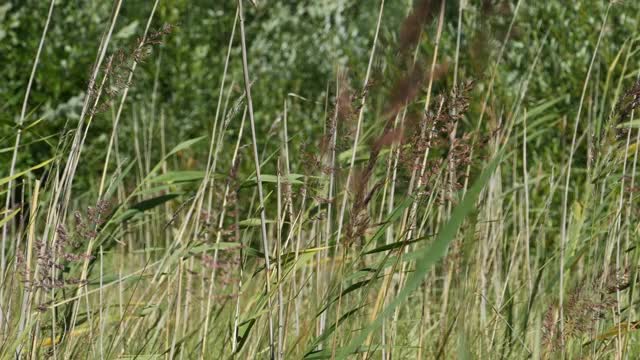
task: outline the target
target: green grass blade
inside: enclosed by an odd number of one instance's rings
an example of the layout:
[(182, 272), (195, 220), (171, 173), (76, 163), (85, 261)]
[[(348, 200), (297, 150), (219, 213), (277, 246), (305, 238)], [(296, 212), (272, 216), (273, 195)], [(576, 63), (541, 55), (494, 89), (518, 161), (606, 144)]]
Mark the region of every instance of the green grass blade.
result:
[(430, 268), (444, 255), (449, 244), (454, 238), (459, 228), (462, 224), (467, 215), (473, 211), (480, 193), (496, 168), (501, 158), (500, 154), (487, 166), (473, 186), (469, 190), (458, 206), (454, 209), (450, 219), (444, 226), (432, 245), (424, 248), (416, 261), (416, 269), (409, 277), (405, 286), (399, 293), (378, 316), (373, 322), (366, 327), (344, 348), (339, 351), (337, 358), (343, 359), (356, 352), (360, 345), (364, 343), (371, 332), (377, 329), (382, 325), (383, 319), (392, 314), (395, 309), (408, 299), (409, 295), (419, 287)]

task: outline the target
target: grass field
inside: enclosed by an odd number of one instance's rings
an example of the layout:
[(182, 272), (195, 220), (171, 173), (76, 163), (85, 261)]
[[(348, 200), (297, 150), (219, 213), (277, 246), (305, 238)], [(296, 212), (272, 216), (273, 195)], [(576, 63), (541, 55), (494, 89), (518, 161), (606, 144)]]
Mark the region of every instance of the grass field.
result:
[(0, 7), (0, 134), (0, 349), (2, 359), (557, 359), (634, 359), (640, 357), (638, 301), (639, 238), (638, 184), (640, 80), (639, 42), (640, 4), (634, 1), (417, 0), (233, 1), (86, 1), (9, 1)]

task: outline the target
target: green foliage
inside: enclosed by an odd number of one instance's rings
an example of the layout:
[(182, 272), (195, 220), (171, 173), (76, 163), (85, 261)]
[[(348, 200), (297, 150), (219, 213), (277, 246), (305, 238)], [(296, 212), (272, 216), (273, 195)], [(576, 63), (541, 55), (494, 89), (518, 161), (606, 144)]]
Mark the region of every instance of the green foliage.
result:
[[(243, 65), (236, 1), (161, 1), (151, 17), (154, 1), (124, 1), (116, 17), (118, 1), (56, 1), (21, 123), (20, 116), (50, 2), (10, 0), (0, 4), (0, 165), (0, 299), (0, 322), (13, 331), (0, 331), (2, 357), (111, 358), (434, 358), (634, 358), (638, 354), (637, 283), (638, 246), (637, 177), (640, 93), (638, 51), (639, 1), (398, 1), (372, 2), (353, 0), (243, 1), (248, 64)], [(116, 24), (93, 88), (87, 83), (114, 15)]]

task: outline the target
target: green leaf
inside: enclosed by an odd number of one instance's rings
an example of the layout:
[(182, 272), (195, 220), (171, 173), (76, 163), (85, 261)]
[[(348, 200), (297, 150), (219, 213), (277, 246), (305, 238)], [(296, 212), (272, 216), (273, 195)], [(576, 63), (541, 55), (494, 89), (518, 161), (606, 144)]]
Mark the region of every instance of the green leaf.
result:
[(403, 246), (415, 243), (423, 240), (427, 238), (428, 237), (423, 237), (419, 238), (408, 241), (403, 240), (395, 242), (390, 244), (384, 245), (366, 252), (363, 254), (371, 254), (399, 248)]
[[(304, 183), (298, 179), (304, 176), (300, 174), (288, 174), (290, 175), (280, 177), (280, 183), (288, 183), (294, 185), (300, 185)], [(262, 183), (277, 183), (278, 181), (276, 175), (262, 174), (261, 177)], [(246, 180), (242, 186), (244, 187), (253, 185), (257, 183), (255, 175)]]
[(7, 177), (3, 178), (0, 178), (0, 185), (4, 185), (4, 184), (30, 172), (45, 166), (52, 162), (55, 158), (54, 158), (47, 160), (26, 170), (17, 173), (12, 176)]
[(181, 182), (189, 182), (193, 181), (202, 180), (205, 175), (205, 171), (172, 171), (165, 173), (150, 179), (150, 182), (168, 182), (172, 183)]
[(367, 243), (367, 244), (371, 243), (375, 243), (382, 238), (385, 234), (388, 227), (396, 222), (403, 214), (405, 209), (409, 207), (413, 202), (414, 198), (410, 196), (403, 200), (403, 202), (398, 205), (392, 212), (385, 221), (382, 226), (380, 226), (376, 232), (372, 237)]
[(640, 128), (640, 120), (633, 120), (628, 122), (622, 123), (617, 125), (617, 128)]
[(205, 138), (205, 136), (201, 136), (193, 139), (187, 140), (179, 144), (172, 149), (165, 157), (166, 158), (180, 151), (188, 148)]
[(563, 96), (552, 99), (553, 100), (544, 101), (538, 105), (527, 111), (527, 116), (528, 118), (532, 119), (541, 114), (542, 114), (554, 105), (561, 101), (565, 101), (569, 99), (568, 95), (564, 96)]
[(370, 283), (371, 279), (364, 279), (366, 280), (359, 281), (351, 285), (343, 290), (341, 294), (337, 295), (320, 310), (316, 315), (316, 317), (319, 316), (328, 309), (329, 306), (337, 301), (342, 297), (342, 298), (346, 297), (346, 295), (363, 287)]
[(114, 38), (119, 39), (126, 39), (130, 37), (136, 33), (139, 24), (140, 23), (136, 20), (129, 24), (124, 27), (114, 35)]
[(4, 218), (0, 219), (0, 226), (2, 226), (9, 221), (14, 217), (20, 212), (20, 208), (14, 210), (6, 216)]
[[(242, 227), (252, 227), (261, 226), (261, 219), (259, 218), (249, 218), (238, 222), (238, 225)], [(268, 219), (267, 218), (266, 223), (274, 223), (274, 220), (270, 220)]]
[(355, 314), (366, 305), (362, 305), (349, 311), (340, 317), (336, 325), (335, 323), (330, 326), (317, 338), (315, 340), (310, 347), (311, 349), (305, 355), (304, 359), (314, 359), (327, 358), (326, 356), (327, 354), (329, 359), (331, 356), (331, 352), (325, 353), (320, 353), (314, 350), (317, 346), (319, 344), (326, 339), (335, 331), (336, 327), (341, 324), (350, 317)]
[(171, 200), (179, 196), (179, 194), (168, 194), (162, 195), (157, 197), (142, 201), (130, 207), (132, 209), (142, 212), (151, 209)]
[(113, 221), (117, 223), (125, 221), (130, 219), (139, 214), (163, 204), (179, 196), (179, 194), (168, 194), (162, 195), (146, 200), (140, 202), (131, 206), (130, 208), (126, 210), (116, 218)]

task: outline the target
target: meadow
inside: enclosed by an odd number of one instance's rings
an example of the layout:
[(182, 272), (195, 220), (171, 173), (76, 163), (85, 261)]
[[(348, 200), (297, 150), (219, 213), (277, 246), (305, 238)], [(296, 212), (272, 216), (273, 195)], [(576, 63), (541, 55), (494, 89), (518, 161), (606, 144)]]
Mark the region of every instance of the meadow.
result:
[(640, 1), (589, 0), (340, 0), (108, 1), (7, 0), (0, 6), (0, 359), (634, 359), (640, 356), (639, 278), (638, 173), (640, 122), (634, 115), (640, 104)]

